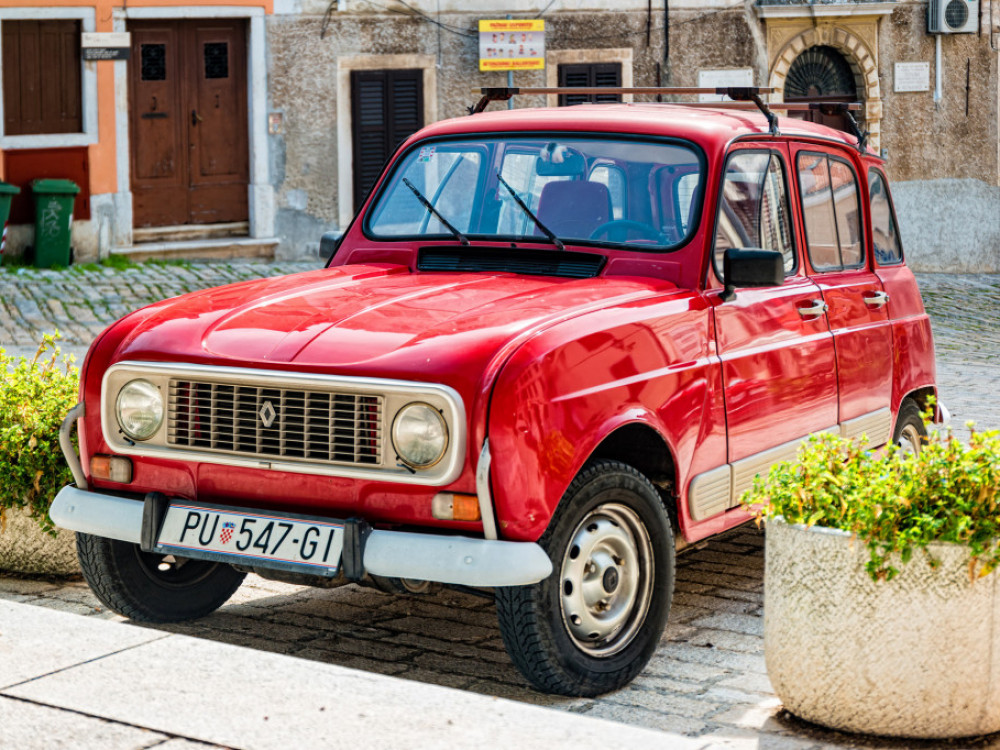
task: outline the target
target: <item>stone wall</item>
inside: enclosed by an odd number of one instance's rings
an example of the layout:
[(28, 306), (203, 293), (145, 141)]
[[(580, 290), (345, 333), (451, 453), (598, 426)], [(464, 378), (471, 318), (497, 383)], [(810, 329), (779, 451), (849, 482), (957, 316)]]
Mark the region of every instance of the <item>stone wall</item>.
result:
[[(844, 52), (863, 41), (866, 53), (857, 70), (877, 70), (881, 106), (867, 113), (878, 120), (875, 143), (886, 152), (907, 256), (915, 269), (927, 271), (1000, 271), (1000, 135), (998, 128), (1000, 54), (990, 49), (989, 34), (946, 35), (942, 39), (944, 83), (942, 100), (934, 102), (934, 37), (926, 33), (927, 3), (906, 1), (883, 17), (801, 19), (801, 30), (817, 29), (816, 40), (840, 39), (836, 28), (848, 28)], [(349, 142), (349, 122), (337, 108), (345, 93), (342, 69), (361, 57), (401, 54), (430, 60), (428, 73), (435, 82), (433, 111), (426, 113), (428, 121), (463, 115), (475, 98), (472, 86), (505, 85), (505, 74), (478, 72), (477, 21), (489, 11), (461, 12), (462, 3), (443, 3), (446, 12), (432, 16), (445, 30), (399, 6), (394, 12), (374, 12), (374, 5), (348, 1), (346, 11), (332, 13), (322, 39), (326, 2), (303, 0), (292, 13), (268, 18), (270, 109), (283, 114), (283, 134), (270, 136), (272, 178), (276, 195), (276, 234), (282, 238), (279, 255), (287, 258), (315, 254), (322, 231), (344, 226), (350, 218), (343, 160)], [(759, 20), (753, 2), (734, 6), (691, 0), (686, 4), (671, 3), (669, 61), (664, 61), (662, 4), (648, 17), (645, 8), (618, 12), (587, 10), (545, 12), (548, 51), (567, 50), (631, 49), (633, 86), (698, 85), (698, 70), (751, 67), (760, 86), (772, 81), (782, 51), (774, 47), (793, 38), (795, 21)], [(930, 62), (931, 92), (893, 93), (895, 62)], [(516, 85), (546, 85), (545, 71), (517, 73)], [(543, 97), (520, 97), (516, 106), (544, 106)], [(968, 114), (966, 110), (966, 65), (969, 71)], [(602, 60), (598, 51), (589, 61)]]

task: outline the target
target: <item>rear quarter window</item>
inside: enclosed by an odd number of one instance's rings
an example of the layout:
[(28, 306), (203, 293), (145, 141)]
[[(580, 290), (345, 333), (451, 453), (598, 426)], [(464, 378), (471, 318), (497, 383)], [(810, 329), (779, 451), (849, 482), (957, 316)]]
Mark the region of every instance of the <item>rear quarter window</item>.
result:
[(872, 248), (875, 259), (880, 265), (892, 265), (901, 263), (903, 259), (902, 248), (893, 207), (886, 178), (879, 170), (871, 169), (868, 174), (869, 196), (872, 227)]

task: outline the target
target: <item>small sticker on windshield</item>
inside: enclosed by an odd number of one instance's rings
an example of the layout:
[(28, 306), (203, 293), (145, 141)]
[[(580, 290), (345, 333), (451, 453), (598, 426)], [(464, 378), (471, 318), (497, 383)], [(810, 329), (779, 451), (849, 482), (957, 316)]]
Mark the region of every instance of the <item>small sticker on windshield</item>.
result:
[(429, 162), (434, 154), (436, 149), (436, 146), (426, 146), (421, 148), (418, 154), (418, 162)]

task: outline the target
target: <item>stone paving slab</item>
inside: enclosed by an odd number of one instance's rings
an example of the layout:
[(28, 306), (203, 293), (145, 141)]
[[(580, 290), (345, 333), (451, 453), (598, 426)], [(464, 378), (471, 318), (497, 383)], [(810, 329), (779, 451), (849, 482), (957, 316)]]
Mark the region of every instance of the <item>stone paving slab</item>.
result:
[[(230, 604), (197, 622), (158, 628), (157, 633), (182, 634), (308, 660), (397, 676), (415, 683), (429, 683), (693, 737), (720, 748), (903, 748), (914, 744), (853, 737), (809, 726), (783, 713), (767, 680), (761, 632), (763, 595), (763, 532), (745, 526), (701, 545), (679, 558), (675, 602), (663, 640), (645, 672), (628, 689), (596, 699), (568, 699), (540, 694), (530, 689), (504, 653), (491, 600), (443, 589), (425, 596), (391, 596), (354, 585), (328, 590), (315, 590), (249, 577)], [(176, 274), (167, 266), (131, 272), (127, 287), (116, 271), (36, 272), (13, 275), (0, 269), (0, 306), (15, 311), (16, 319), (5, 319), (0, 309), (0, 346), (30, 348), (42, 331), (52, 330), (59, 312), (71, 320), (65, 341), (82, 351), (94, 331), (111, 321), (109, 296), (119, 294), (120, 304), (136, 306), (195, 287), (313, 268), (316, 264), (192, 264)], [(924, 275), (918, 277), (934, 329), (941, 398), (952, 412), (955, 432), (966, 435), (965, 420), (975, 420), (980, 428), (1000, 428), (1000, 300), (1000, 276)], [(121, 620), (103, 609), (83, 582), (0, 578), (0, 598), (69, 611), (89, 618)], [(16, 295), (29, 295), (43, 320), (36, 329), (13, 302)], [(990, 738), (973, 743), (924, 743), (920, 747), (1000, 748), (1000, 739)], [(79, 302), (94, 320), (73, 319), (70, 299)], [(40, 287), (55, 284), (63, 312)], [(47, 283), (36, 276), (54, 274)], [(35, 321), (34, 307), (24, 306)]]
[[(196, 743), (251, 750), (350, 748), (456, 748), (500, 746), (542, 750), (558, 747), (603, 749), (613, 745), (640, 748), (666, 743), (680, 750), (701, 749), (708, 743), (521, 704), (345, 668), (179, 635), (165, 635), (131, 625), (94, 621), (25, 605), (0, 602), (1, 638), (30, 655), (44, 654), (47, 643), (25, 643), (23, 632), (8, 629), (8, 623), (31, 623), (36, 632), (65, 634), (91, 650), (53, 672), (40, 665), (29, 678), (0, 689), (0, 745), (13, 748), (54, 747), (75, 734), (74, 748), (148, 747), (170, 739), (177, 748)], [(139, 635), (146, 638), (128, 649), (120, 646)]]

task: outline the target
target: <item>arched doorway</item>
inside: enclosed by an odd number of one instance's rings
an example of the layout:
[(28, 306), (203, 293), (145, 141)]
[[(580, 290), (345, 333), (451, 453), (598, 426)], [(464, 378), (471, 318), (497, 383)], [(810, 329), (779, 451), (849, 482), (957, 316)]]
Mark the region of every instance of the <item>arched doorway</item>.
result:
[[(846, 58), (836, 48), (825, 45), (816, 45), (806, 49), (793, 60), (788, 70), (784, 85), (784, 100), (789, 103), (801, 101), (840, 102), (855, 102), (863, 99), (859, 94), (854, 71)], [(789, 116), (850, 132), (845, 114), (825, 114), (816, 110), (801, 112), (790, 112)]]

